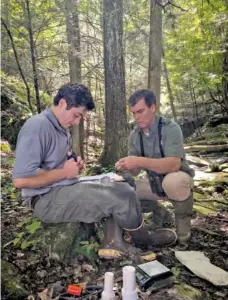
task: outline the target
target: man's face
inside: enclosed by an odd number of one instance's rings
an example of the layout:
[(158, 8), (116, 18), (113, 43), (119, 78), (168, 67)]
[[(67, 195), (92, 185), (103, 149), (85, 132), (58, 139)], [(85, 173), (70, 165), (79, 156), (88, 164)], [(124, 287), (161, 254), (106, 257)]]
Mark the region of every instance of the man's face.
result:
[(81, 119), (85, 117), (86, 111), (85, 107), (80, 106), (78, 107), (74, 107), (68, 110), (67, 109), (67, 104), (65, 100), (63, 99), (61, 99), (58, 106), (58, 115), (57, 113), (58, 120), (62, 127), (67, 128), (68, 128), (74, 125), (78, 125)]
[(151, 107), (149, 107), (147, 106), (144, 99), (140, 99), (135, 105), (130, 107), (130, 110), (133, 114), (135, 120), (138, 127), (144, 130), (145, 130), (149, 129), (152, 124), (153, 124), (155, 116), (156, 107), (153, 103)]

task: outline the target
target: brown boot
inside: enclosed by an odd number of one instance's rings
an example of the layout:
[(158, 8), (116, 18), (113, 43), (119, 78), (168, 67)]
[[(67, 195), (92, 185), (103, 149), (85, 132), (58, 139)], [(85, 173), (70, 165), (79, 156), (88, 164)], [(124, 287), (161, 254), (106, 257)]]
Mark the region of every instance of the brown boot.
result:
[(191, 219), (193, 207), (193, 193), (192, 191), (190, 195), (186, 200), (182, 201), (171, 201), (173, 205), (174, 208), (175, 218), (177, 230), (178, 241), (181, 243), (185, 244), (186, 243), (190, 240), (191, 236)]
[(177, 235), (176, 235), (175, 231), (174, 231), (170, 229), (158, 229), (149, 234), (149, 232), (146, 226), (141, 226), (140, 228), (133, 231), (129, 231), (130, 234), (132, 238), (132, 240), (137, 247), (143, 248), (154, 247), (158, 247), (167, 246), (175, 243), (177, 239)]
[(111, 216), (106, 221), (104, 231), (104, 238), (102, 243), (101, 248), (98, 252), (98, 255), (102, 258), (108, 259), (112, 259), (120, 257), (122, 254), (130, 252), (131, 253), (136, 254), (137, 252), (136, 248), (135, 248), (129, 243), (124, 240), (123, 235), (123, 229), (120, 228)]
[(163, 228), (165, 223), (170, 223), (172, 220), (171, 214), (170, 213), (164, 206), (159, 204), (158, 201), (154, 200), (147, 200), (141, 199), (142, 207), (143, 212), (151, 212), (153, 213), (152, 218), (152, 222), (148, 225), (148, 229), (151, 230), (155, 230), (161, 228)]

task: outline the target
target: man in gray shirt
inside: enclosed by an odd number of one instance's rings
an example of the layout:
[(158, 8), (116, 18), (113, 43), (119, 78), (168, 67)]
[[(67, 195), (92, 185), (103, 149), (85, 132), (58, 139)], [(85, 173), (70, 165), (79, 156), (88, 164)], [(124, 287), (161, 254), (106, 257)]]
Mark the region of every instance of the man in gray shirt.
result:
[[(78, 222), (92, 223), (98, 221), (105, 217), (107, 218), (104, 243), (104, 248), (112, 248), (121, 251), (128, 251), (129, 245), (123, 240), (122, 231), (123, 228), (131, 232), (137, 230), (142, 227), (142, 216), (138, 198), (133, 188), (127, 182), (78, 182), (78, 177), (80, 177), (80, 172), (84, 164), (80, 157), (75, 158), (71, 156), (70, 136), (68, 128), (74, 125), (78, 125), (81, 119), (85, 116), (86, 112), (92, 110), (95, 106), (90, 92), (85, 86), (77, 84), (66, 84), (60, 88), (55, 98), (52, 106), (41, 113), (28, 119), (19, 133), (16, 150), (16, 159), (13, 174), (13, 182), (16, 188), (22, 188), (22, 193), (25, 203), (31, 206), (36, 216), (45, 223)], [(174, 233), (170, 231), (168, 235), (164, 230), (165, 240), (163, 238), (163, 233), (150, 235), (146, 230), (142, 243), (150, 245), (164, 245), (174, 242), (176, 237)]]
[[(129, 156), (119, 160), (116, 165), (118, 170), (127, 170), (136, 176), (142, 168), (147, 171), (149, 182), (146, 178), (136, 181), (137, 192), (141, 200), (151, 200), (168, 199), (173, 204), (177, 229), (178, 240), (182, 243), (186, 242), (190, 239), (191, 233), (191, 217), (193, 205), (193, 181), (194, 171), (189, 167), (185, 157), (182, 132), (180, 126), (175, 122), (166, 118), (156, 115), (156, 99), (153, 92), (147, 89), (143, 89), (135, 92), (130, 96), (129, 101), (130, 108), (136, 122), (136, 127), (131, 133), (129, 137)], [(154, 202), (153, 206), (154, 212), (153, 211), (154, 227), (157, 228), (162, 227), (167, 214), (165, 209)]]

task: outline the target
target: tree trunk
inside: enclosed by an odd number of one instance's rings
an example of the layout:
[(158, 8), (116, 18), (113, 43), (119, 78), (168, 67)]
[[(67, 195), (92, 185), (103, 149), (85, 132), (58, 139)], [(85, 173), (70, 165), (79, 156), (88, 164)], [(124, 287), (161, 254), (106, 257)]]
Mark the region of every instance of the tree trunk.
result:
[[(226, 113), (228, 114), (228, 31), (226, 27), (226, 35), (225, 46), (225, 50), (223, 62), (223, 74), (222, 85), (223, 93), (224, 105), (226, 109)], [(226, 0), (226, 10), (228, 13), (228, 0)]]
[(201, 135), (201, 133), (198, 127), (199, 122), (198, 113), (196, 101), (193, 85), (192, 85), (190, 81), (189, 83), (189, 87), (191, 100), (192, 100), (193, 108), (193, 119), (196, 115), (197, 122), (194, 122), (194, 125), (195, 123), (198, 124), (193, 126), (195, 126), (195, 129), (197, 136), (200, 135)]
[[(68, 44), (68, 57), (69, 61), (70, 79), (71, 83), (81, 83), (81, 73), (80, 38), (80, 33), (78, 13), (77, 9), (78, 1), (76, 0), (69, 0), (65, 2), (66, 29)], [(79, 156), (84, 157), (84, 149), (83, 145), (84, 135), (84, 124), (83, 119), (79, 125), (75, 125), (71, 130), (72, 138), (72, 147), (74, 152)]]
[(36, 98), (37, 112), (40, 113), (41, 111), (41, 106), (39, 93), (38, 76), (36, 62), (36, 52), (34, 40), (33, 35), (32, 24), (30, 8), (30, 0), (25, 0), (26, 4), (27, 17), (28, 17), (27, 29), (29, 34), (29, 38), (31, 55), (32, 66), (33, 74), (33, 79), (35, 92)]
[(176, 96), (178, 101), (181, 105), (182, 114), (183, 120), (186, 118), (185, 113), (186, 109), (185, 108), (183, 98), (182, 100), (183, 95), (179, 92), (177, 92)]
[(16, 48), (14, 42), (13, 37), (10, 30), (7, 25), (3, 19), (2, 17), (1, 20), (1, 21), (10, 39), (11, 43), (15, 58), (18, 68), (20, 74), (22, 79), (25, 86), (27, 97), (27, 101), (30, 109), (33, 115), (34, 113), (34, 111), (32, 106), (31, 99), (30, 89), (28, 84), (26, 80), (20, 64), (19, 59), (18, 57)]
[(104, 30), (104, 52), (105, 98), (105, 143), (103, 153), (101, 159), (102, 165), (107, 166), (113, 164), (120, 158), (127, 155), (127, 119), (126, 110), (125, 87), (124, 60), (123, 55), (123, 5), (122, 0), (103, 0), (104, 10), (103, 14)]
[(149, 48), (149, 57), (148, 80), (148, 88), (154, 91), (157, 101), (157, 108), (159, 111), (160, 101), (161, 78), (161, 70), (162, 48), (162, 8), (160, 4), (161, 0), (150, 0), (150, 25)]
[(169, 96), (169, 99), (172, 112), (173, 117), (176, 122), (177, 120), (176, 112), (175, 108), (174, 103), (174, 98), (171, 87), (169, 79), (169, 76), (166, 64), (164, 50), (163, 51), (163, 59), (164, 57), (163, 63), (164, 71), (167, 87), (168, 92)]
[(226, 35), (226, 44), (224, 56), (223, 63), (223, 69), (222, 86), (223, 96), (224, 106), (226, 110), (227, 115), (228, 113), (228, 32)]

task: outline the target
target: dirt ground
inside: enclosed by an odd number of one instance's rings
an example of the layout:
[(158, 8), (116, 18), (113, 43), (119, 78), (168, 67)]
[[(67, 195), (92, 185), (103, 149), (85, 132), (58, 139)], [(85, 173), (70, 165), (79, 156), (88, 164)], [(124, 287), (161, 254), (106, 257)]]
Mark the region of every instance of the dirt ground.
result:
[[(116, 299), (121, 299), (122, 273), (122, 268), (124, 265), (131, 264), (131, 260), (127, 258), (115, 261), (103, 261), (96, 258), (93, 262), (83, 255), (78, 256), (74, 264), (66, 266), (56, 261), (49, 259), (47, 254), (37, 247), (29, 247), (23, 250), (19, 245), (14, 246), (12, 243), (6, 246), (5, 245), (17, 237), (21, 230), (20, 223), (32, 216), (31, 210), (23, 205), (18, 193), (12, 186), (10, 177), (11, 169), (11, 164), (9, 160), (13, 160), (13, 155), (3, 159), (2, 196), (1, 204), (2, 210), (2, 226), (1, 230), (2, 240), (2, 260), (7, 261), (17, 268), (21, 278), (21, 283), (31, 296), (27, 299), (38, 299), (38, 293), (42, 293), (39, 299), (63, 299), (59, 296), (65, 293), (68, 284), (86, 282), (103, 284), (103, 276), (106, 271), (111, 271), (115, 272)], [(170, 288), (163, 289), (153, 293), (139, 291), (139, 298), (142, 299), (214, 299), (218, 300), (228, 299), (228, 287), (217, 287), (205, 280), (201, 279), (195, 275), (180, 263), (175, 257), (174, 250), (193, 250), (202, 251), (210, 260), (210, 262), (228, 272), (228, 200), (225, 201), (223, 195), (216, 191), (216, 200), (221, 199), (227, 203), (217, 208), (212, 215), (195, 212), (192, 221), (192, 237), (188, 247), (182, 247), (177, 245), (170, 248), (158, 249), (154, 249), (158, 260), (172, 270), (175, 276), (175, 284)], [(100, 299), (100, 293), (94, 292), (82, 297), (81, 299)], [(12, 299), (6, 290), (2, 290), (2, 299)], [(47, 288), (54, 288), (54, 292), (51, 297), (47, 297)], [(219, 192), (224, 194), (224, 189)], [(214, 194), (209, 197), (215, 197)]]

